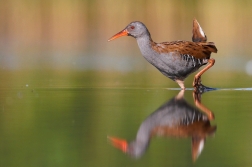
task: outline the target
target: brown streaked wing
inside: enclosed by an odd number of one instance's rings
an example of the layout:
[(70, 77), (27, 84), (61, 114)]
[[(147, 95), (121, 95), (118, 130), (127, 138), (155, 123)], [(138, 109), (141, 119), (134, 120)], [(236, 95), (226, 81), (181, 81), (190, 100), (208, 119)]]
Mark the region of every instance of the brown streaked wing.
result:
[(188, 54), (196, 58), (200, 59), (209, 58), (212, 52), (217, 53), (217, 49), (214, 43), (212, 42), (203, 43), (201, 42), (180, 41), (179, 41), (172, 41), (174, 42), (169, 42), (157, 43), (153, 42), (151, 43), (152, 47), (152, 49), (159, 53), (166, 53), (173, 52), (177, 52), (182, 55)]

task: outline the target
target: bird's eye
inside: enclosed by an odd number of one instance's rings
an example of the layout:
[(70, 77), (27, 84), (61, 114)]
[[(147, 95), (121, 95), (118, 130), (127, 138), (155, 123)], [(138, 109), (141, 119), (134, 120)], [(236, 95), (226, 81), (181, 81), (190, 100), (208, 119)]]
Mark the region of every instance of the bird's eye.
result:
[(129, 28), (134, 29), (135, 29), (135, 26), (132, 26)]

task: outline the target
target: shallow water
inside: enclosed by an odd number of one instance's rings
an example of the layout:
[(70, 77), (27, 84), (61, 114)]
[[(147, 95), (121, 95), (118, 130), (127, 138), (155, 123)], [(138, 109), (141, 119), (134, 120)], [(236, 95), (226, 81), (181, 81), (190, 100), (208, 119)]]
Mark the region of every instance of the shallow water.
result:
[[(240, 75), (230, 79), (221, 85), (208, 79), (203, 80), (210, 85), (217, 85), (219, 90), (204, 93), (201, 97), (201, 103), (214, 114), (215, 119), (210, 121), (211, 126), (217, 126), (216, 131), (206, 135), (204, 146), (196, 159), (193, 160), (192, 145), (192, 136), (182, 136), (153, 134), (143, 153), (137, 157), (128, 153), (124, 153), (112, 144), (108, 136), (117, 137), (131, 142), (135, 139), (140, 126), (151, 114), (164, 104), (169, 102), (179, 93), (176, 84), (169, 86), (163, 86), (171, 81), (164, 78), (158, 78), (154, 81), (147, 82), (148, 75), (140, 76), (139, 74), (105, 75), (89, 73), (57, 71), (59, 72), (25, 72), (9, 72), (2, 76), (3, 80), (0, 85), (0, 166), (103, 166), (193, 166), (252, 166), (252, 142), (251, 124), (252, 112), (252, 100), (251, 79), (247, 75), (244, 82), (234, 82)], [(184, 92), (184, 100), (189, 106), (198, 111), (193, 95), (193, 91), (189, 89)], [(175, 112), (182, 106), (177, 104)]]

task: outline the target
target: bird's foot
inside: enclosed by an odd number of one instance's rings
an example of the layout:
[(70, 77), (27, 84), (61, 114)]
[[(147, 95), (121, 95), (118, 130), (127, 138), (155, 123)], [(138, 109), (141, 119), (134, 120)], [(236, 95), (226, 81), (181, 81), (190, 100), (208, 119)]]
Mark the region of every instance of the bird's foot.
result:
[(194, 87), (194, 92), (198, 94), (201, 94), (209, 91), (216, 90), (217, 90), (217, 88), (213, 88), (205, 86), (204, 85), (200, 83), (200, 84)]
[(195, 94), (196, 93), (200, 93), (201, 94), (208, 91), (216, 90), (216, 88), (212, 88), (205, 86), (201, 83), (201, 77), (196, 77), (195, 75), (193, 85)]

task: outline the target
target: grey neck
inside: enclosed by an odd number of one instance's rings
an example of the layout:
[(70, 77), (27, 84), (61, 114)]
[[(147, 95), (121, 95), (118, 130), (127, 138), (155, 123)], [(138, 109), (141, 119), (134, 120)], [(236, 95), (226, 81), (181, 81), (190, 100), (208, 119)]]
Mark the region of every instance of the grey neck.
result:
[(150, 36), (146, 34), (146, 35), (136, 38), (138, 45), (143, 56), (146, 57), (144, 56), (151, 54), (149, 53), (153, 51), (151, 48), (151, 42), (152, 40)]

